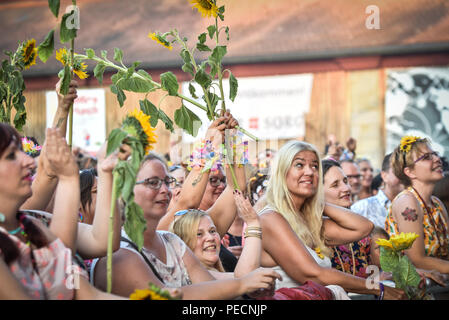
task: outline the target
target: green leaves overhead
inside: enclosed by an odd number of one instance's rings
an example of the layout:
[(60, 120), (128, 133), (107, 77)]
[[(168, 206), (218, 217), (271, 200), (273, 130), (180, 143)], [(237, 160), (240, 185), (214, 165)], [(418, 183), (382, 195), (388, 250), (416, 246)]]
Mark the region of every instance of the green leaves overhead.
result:
[(230, 89), (229, 98), (233, 103), (235, 99), (235, 98), (237, 94), (238, 88), (238, 82), (237, 80), (231, 72), (230, 74), (229, 81)]
[(76, 14), (74, 10), (73, 10), (69, 13), (67, 13), (63, 15), (60, 27), (60, 42), (65, 43), (72, 40), (72, 39), (76, 38), (77, 34), (76, 23), (74, 23), (73, 19)]
[(176, 76), (171, 72), (166, 72), (162, 74), (161, 73), (160, 79), (161, 77), (161, 84), (162, 88), (168, 92), (170, 96), (178, 96), (179, 85)]
[(200, 128), (202, 123), (199, 117), (189, 109), (182, 105), (181, 108), (177, 109), (174, 114), (174, 118), (175, 122), (178, 126), (186, 131), (186, 132), (195, 137), (198, 133), (199, 128)]
[(54, 30), (51, 30), (47, 35), (43, 42), (38, 46), (38, 54), (41, 61), (45, 63), (48, 59), (53, 53), (54, 49)]
[(60, 5), (60, 0), (48, 0), (48, 4), (51, 11), (57, 19), (59, 13)]
[(166, 129), (171, 131), (172, 132), (174, 131), (173, 122), (165, 113), (162, 109), (158, 108), (152, 103), (148, 100), (147, 99), (139, 101), (140, 107), (140, 108), (145, 114), (150, 115), (150, 123), (152, 127), (156, 127), (157, 124), (160, 119), (164, 124)]
[(115, 128), (117, 129), (112, 130), (110, 134), (109, 134), (107, 146), (107, 157), (111, 154), (116, 150), (117, 150), (127, 136), (127, 133), (120, 128)]

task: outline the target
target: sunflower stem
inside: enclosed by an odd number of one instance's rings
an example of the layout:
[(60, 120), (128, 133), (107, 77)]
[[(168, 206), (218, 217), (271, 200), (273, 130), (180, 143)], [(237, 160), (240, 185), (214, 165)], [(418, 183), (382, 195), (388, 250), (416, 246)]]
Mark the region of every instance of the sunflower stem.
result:
[(114, 223), (115, 209), (117, 197), (117, 182), (119, 173), (114, 170), (113, 175), (112, 195), (111, 202), (111, 207), (109, 219), (108, 239), (107, 254), (107, 292), (111, 294), (112, 286), (112, 253), (114, 230)]

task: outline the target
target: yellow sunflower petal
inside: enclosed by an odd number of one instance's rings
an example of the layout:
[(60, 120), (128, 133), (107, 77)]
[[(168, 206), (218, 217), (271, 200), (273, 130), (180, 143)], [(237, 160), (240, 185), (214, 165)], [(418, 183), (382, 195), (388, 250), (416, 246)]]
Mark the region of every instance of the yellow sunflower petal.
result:
[(377, 244), (380, 246), (388, 248), (394, 249), (392, 244), (389, 240), (381, 238), (377, 240), (376, 243)]
[(129, 113), (129, 116), (133, 117), (137, 119), (141, 125), (142, 129), (147, 136), (147, 143), (145, 149), (145, 153), (147, 153), (151, 150), (153, 149), (153, 144), (157, 142), (156, 141), (157, 136), (155, 134), (155, 130), (152, 126), (151, 128), (150, 120), (150, 116), (145, 114), (140, 110), (136, 109), (133, 110), (133, 111)]
[(170, 43), (166, 41), (160, 36), (158, 36), (155, 32), (151, 33), (151, 31), (148, 35), (148, 39), (149, 38), (157, 42), (168, 49), (171, 50), (173, 49), (173, 46), (169, 44)]
[(23, 48), (22, 59), (25, 69), (29, 68), (36, 63), (37, 53), (36, 42), (35, 38), (27, 41)]
[(64, 48), (59, 49), (61, 50), (56, 51), (56, 59), (61, 62), (64, 66), (67, 64), (68, 56), (67, 50)]
[(193, 4), (193, 8), (197, 8), (200, 13), (201, 13), (202, 17), (209, 17), (213, 16), (215, 19), (218, 15), (218, 7), (210, 0), (190, 0), (190, 3)]

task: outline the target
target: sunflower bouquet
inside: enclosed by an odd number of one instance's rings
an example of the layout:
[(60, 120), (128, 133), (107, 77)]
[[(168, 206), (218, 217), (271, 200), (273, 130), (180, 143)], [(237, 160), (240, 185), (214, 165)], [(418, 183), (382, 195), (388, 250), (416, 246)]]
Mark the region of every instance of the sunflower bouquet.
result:
[(136, 177), (141, 163), (144, 157), (153, 147), (156, 142), (156, 136), (150, 122), (151, 117), (140, 110), (136, 109), (127, 114), (120, 127), (112, 130), (108, 138), (107, 149), (107, 156), (118, 150), (122, 144), (127, 144), (132, 148), (130, 160), (119, 160), (113, 171), (113, 181), (110, 218), (109, 223), (108, 252), (107, 250), (107, 291), (111, 292), (112, 256), (113, 228), (116, 200), (120, 197), (123, 201), (125, 205), (125, 221), (124, 228), (126, 233), (139, 249), (143, 247), (143, 233), (146, 227), (146, 224), (141, 207), (134, 202), (134, 194), (133, 189), (136, 182)]
[[(13, 123), (15, 128), (20, 131), (25, 124), (26, 120), (26, 110), (24, 104), (26, 100), (23, 94), (26, 87), (22, 75), (22, 71), (28, 69), (33, 65), (36, 64), (36, 58), (38, 54), (38, 50), (35, 39), (31, 39), (19, 43), (17, 50), (14, 52), (4, 52), (8, 57), (8, 59), (3, 60), (0, 66), (0, 121), (6, 123)], [(16, 112), (13, 120), (11, 122), (12, 112), (14, 108)]]
[(396, 287), (404, 290), (410, 299), (422, 299), (426, 298), (425, 291), (419, 289), (421, 278), (416, 269), (404, 253), (404, 250), (408, 249), (412, 246), (418, 235), (414, 233), (403, 233), (391, 236), (389, 240), (385, 239), (379, 239), (375, 242), (380, 246), (380, 262), (382, 270), (387, 272), (391, 272), (395, 283)]

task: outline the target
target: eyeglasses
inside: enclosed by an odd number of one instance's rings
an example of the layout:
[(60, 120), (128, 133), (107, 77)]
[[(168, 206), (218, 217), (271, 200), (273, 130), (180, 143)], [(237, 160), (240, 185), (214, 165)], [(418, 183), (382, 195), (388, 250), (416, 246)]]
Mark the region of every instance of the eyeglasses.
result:
[(226, 184), (226, 178), (224, 177), (220, 179), (216, 177), (210, 177), (209, 179), (209, 183), (214, 187), (218, 187), (222, 182), (225, 186)]
[(360, 179), (361, 177), (361, 175), (359, 174), (357, 175), (347, 175), (347, 178), (350, 179)]
[(183, 181), (178, 181), (180, 180), (175, 179), (175, 181), (172, 185), (171, 188), (177, 188), (182, 187), (183, 183)]
[(157, 177), (149, 178), (136, 182), (136, 186), (138, 184), (142, 184), (146, 187), (152, 189), (157, 190), (161, 188), (163, 181), (168, 188), (172, 188), (174, 187), (176, 183), (176, 179), (172, 177), (167, 176), (165, 179), (161, 179)]
[(429, 152), (424, 154), (420, 157), (414, 161), (414, 164), (418, 162), (419, 161), (423, 160), (427, 161), (429, 160), (433, 160), (434, 155), (435, 156), (439, 159), (441, 158), (438, 152)]

